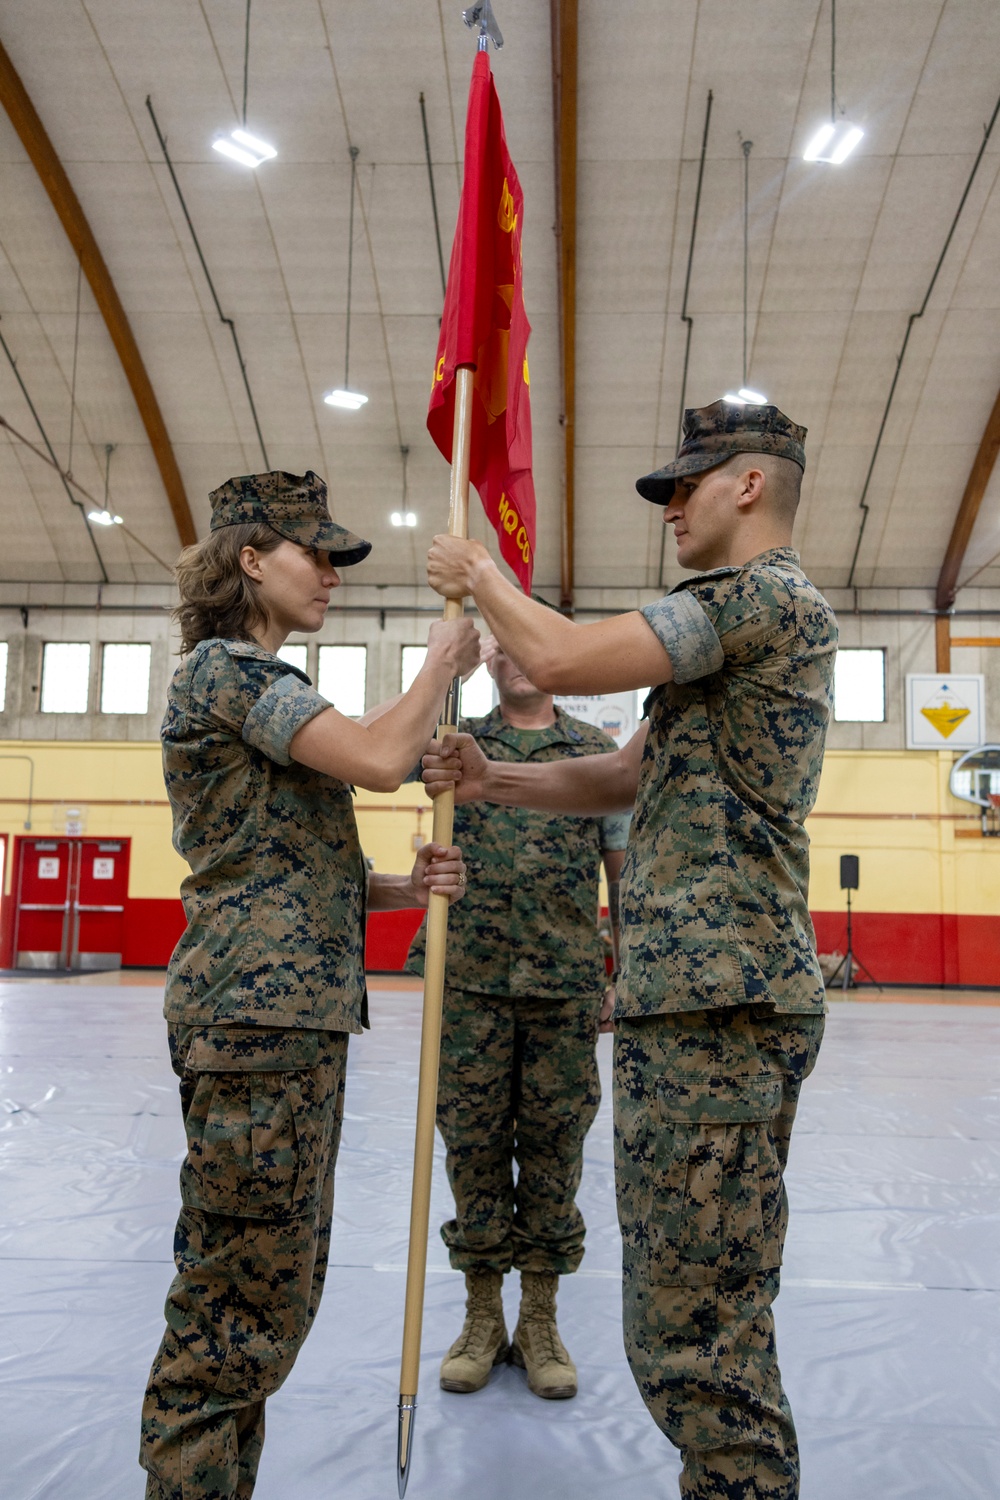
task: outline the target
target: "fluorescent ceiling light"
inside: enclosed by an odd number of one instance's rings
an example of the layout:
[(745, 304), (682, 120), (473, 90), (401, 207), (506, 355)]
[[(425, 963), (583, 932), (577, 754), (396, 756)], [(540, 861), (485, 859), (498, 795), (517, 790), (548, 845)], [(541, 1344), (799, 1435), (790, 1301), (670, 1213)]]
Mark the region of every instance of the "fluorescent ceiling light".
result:
[(338, 388), (327, 393), (323, 398), (324, 402), (331, 406), (354, 411), (359, 410), (370, 399), (365, 395), (360, 393)]
[(767, 403), (767, 397), (761, 393), (752, 390), (746, 387), (741, 387), (737, 393), (728, 392), (721, 398), (728, 403), (740, 406), (747, 405), (762, 405)]
[(846, 134), (842, 140), (832, 151), (829, 159), (832, 164), (841, 164), (852, 152), (864, 136), (864, 131), (858, 127), (849, 127)]
[(233, 130), (230, 138), (220, 137), (213, 141), (213, 149), (230, 159), (250, 168), (257, 168), (263, 161), (275, 158), (278, 154), (274, 148), (242, 129), (238, 128)]
[(864, 130), (843, 120), (837, 123), (828, 122), (818, 129), (809, 141), (803, 153), (803, 160), (808, 161), (820, 161), (839, 165), (849, 156), (864, 136)]
[(821, 127), (813, 136), (808, 143), (803, 153), (803, 160), (808, 161), (820, 160), (820, 154), (832, 139), (836, 132), (836, 125), (828, 122)]
[(241, 128), (235, 128), (231, 134), (231, 138), (239, 145), (258, 156), (262, 160), (274, 159), (278, 154), (275, 148)]
[(417, 519), (416, 514), (411, 511), (402, 512), (395, 511), (390, 516), (391, 524), (396, 527), (415, 527), (417, 523)]
[(102, 510), (93, 510), (88, 513), (88, 519), (98, 524), (106, 526), (117, 525), (123, 525), (123, 517), (104, 509)]

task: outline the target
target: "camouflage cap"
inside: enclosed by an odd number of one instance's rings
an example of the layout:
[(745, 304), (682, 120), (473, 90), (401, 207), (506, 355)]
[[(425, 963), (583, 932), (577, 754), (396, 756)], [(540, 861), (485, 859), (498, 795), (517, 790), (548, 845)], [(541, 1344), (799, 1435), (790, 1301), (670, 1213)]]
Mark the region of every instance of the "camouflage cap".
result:
[(641, 496), (658, 505), (665, 505), (672, 499), (676, 478), (713, 468), (738, 454), (758, 452), (789, 459), (804, 469), (806, 429), (795, 424), (773, 405), (743, 405), (721, 399), (706, 407), (685, 410), (682, 442), (676, 458), (670, 463), (636, 481), (636, 489)]
[(283, 537), (305, 546), (327, 552), (333, 562), (345, 565), (360, 562), (370, 553), (372, 544), (335, 523), (330, 516), (327, 504), (327, 485), (312, 470), (301, 476), (281, 471), (273, 471), (261, 474), (233, 477), (209, 495), (212, 508), (211, 530), (216, 531), (228, 525), (259, 522), (266, 524)]

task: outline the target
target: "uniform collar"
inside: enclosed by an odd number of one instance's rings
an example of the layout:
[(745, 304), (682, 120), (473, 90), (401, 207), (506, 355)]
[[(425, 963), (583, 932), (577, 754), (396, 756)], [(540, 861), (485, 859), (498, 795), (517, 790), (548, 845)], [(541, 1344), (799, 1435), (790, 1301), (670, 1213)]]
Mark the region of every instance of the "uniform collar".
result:
[(507, 724), (503, 718), (500, 706), (496, 705), (480, 722), (477, 738), (491, 738), (515, 747), (520, 743), (519, 736), (528, 733), (537, 736), (536, 746), (541, 747), (559, 743), (580, 744), (584, 737), (574, 726), (569, 718), (556, 705), (554, 724), (536, 730), (526, 730)]
[(738, 565), (728, 565), (702, 573), (692, 575), (674, 586), (669, 592), (678, 592), (704, 580), (737, 575), (749, 569), (760, 567), (790, 567), (801, 573), (801, 563), (799, 553), (793, 547), (771, 548)]
[[(217, 638), (231, 656), (238, 659), (256, 660), (276, 664), (283, 672), (294, 675), (311, 687), (311, 680), (305, 672), (267, 650), (256, 641)], [(212, 644), (211, 640), (200, 643), (205, 646)]]

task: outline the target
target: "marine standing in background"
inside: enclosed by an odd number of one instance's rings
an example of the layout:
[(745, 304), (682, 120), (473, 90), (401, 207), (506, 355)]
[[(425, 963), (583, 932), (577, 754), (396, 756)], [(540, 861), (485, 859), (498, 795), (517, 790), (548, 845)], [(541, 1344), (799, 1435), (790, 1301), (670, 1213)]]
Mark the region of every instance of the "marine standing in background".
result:
[(425, 778), (433, 790), (460, 775), (456, 797), (590, 814), (636, 806), (622, 882), (622, 958), (617, 994), (615, 1064), (616, 1180), (623, 1241), (623, 1320), (628, 1361), (650, 1413), (682, 1453), (684, 1500), (793, 1500), (799, 1493), (798, 1441), (777, 1364), (772, 1311), (788, 1217), (783, 1177), (799, 1090), (814, 1064), (822, 1037), (825, 996), (808, 909), (808, 839), (803, 825), (816, 796), (831, 705), (837, 630), (832, 610), (803, 573), (790, 540), (805, 459), (805, 432), (773, 407), (721, 403), (685, 413), (684, 439), (676, 460), (636, 484), (675, 529), (678, 563), (696, 574), (644, 610), (580, 626), (521, 596), (501, 575), (481, 544), (438, 536), (430, 552), (429, 581), (449, 598), (470, 594), (501, 645), (540, 686), (557, 693), (613, 692), (652, 683), (647, 728), (615, 755), (549, 766), (492, 764), (472, 740), (459, 741), (460, 756), (425, 756)]
[[(466, 1394), (485, 1386), (493, 1366), (508, 1358), (526, 1370), (529, 1387), (542, 1398), (559, 1399), (576, 1395), (578, 1374), (555, 1325), (557, 1278), (577, 1270), (584, 1252), (585, 1225), (575, 1200), (582, 1173), (583, 1143), (601, 1101), (595, 1047), (607, 982), (603, 948), (597, 929), (598, 878), (602, 859), (615, 902), (629, 818), (555, 816), (482, 804), (456, 808), (455, 832), (470, 871), (468, 899), (450, 915), (437, 1115), (457, 1214), (441, 1227), (453, 1267), (466, 1273), (467, 1313), (463, 1329), (442, 1363), (440, 1381), (444, 1390)], [(564, 713), (501, 652), (484, 643), (484, 656), (498, 688), (499, 704), (487, 715), (461, 725), (493, 759), (531, 765), (610, 753), (616, 745), (605, 733)], [(513, 1268), (521, 1272), (521, 1308), (512, 1343), (508, 1341), (501, 1294), (503, 1277)], [(420, 928), (411, 951), (411, 963), (422, 973), (425, 928)]]
[(362, 561), (371, 546), (331, 521), (322, 479), (276, 472), (233, 479), (212, 494), (211, 535), (182, 553), (177, 566), (183, 660), (171, 682), (161, 738), (176, 848), (192, 868), (181, 887), (187, 923), (169, 964), (164, 1005), (172, 1066), (178, 1076), (187, 1141), (174, 1246), (176, 1270), (166, 1301), (166, 1331), (153, 1364), (143, 1408), (140, 1462), (147, 1471), (146, 1500), (250, 1500), (264, 1437), (265, 1400), (282, 1385), (315, 1318), (326, 1274), (349, 1033), (368, 1025), (363, 959), (365, 910), (426, 906), (431, 888), (454, 899), (465, 886), (459, 850), (425, 845), (410, 875), (368, 874), (358, 840), (350, 784), (381, 792), (399, 786), (432, 732), (449, 682), (478, 661), (478, 636), (467, 619), (432, 625), (426, 662), (409, 690), (371, 725), (344, 717), (314, 690), (306, 676), (276, 656), (289, 632), (319, 630), (343, 565)]

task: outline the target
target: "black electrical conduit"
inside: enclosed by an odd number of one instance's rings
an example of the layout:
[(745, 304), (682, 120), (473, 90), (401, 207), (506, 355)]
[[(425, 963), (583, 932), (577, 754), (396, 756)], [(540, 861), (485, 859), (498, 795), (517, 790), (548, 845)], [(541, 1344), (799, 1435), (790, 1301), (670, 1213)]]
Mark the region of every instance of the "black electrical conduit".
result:
[(442, 297), (446, 296), (447, 284), (436, 195), (424, 93), (420, 92), (419, 99), (426, 159), (435, 232), (442, 288)]
[(862, 516), (846, 587), (852, 587), (862, 541), (870, 510), (867, 497), (889, 414), (894, 398), (901, 368), (914, 322), (923, 317), (963, 210), (1000, 109), (999, 97), (988, 125), (986, 126), (980, 147), (919, 310), (909, 316), (905, 333), (860, 499), (858, 503)]
[[(686, 327), (686, 335), (675, 448), (675, 452), (679, 448), (682, 434), (693, 320), (688, 314), (687, 310), (694, 255), (704, 171), (713, 98), (713, 92), (709, 90), (706, 103), (706, 109), (692, 222), (682, 308), (680, 316)], [(662, 588), (666, 540), (666, 526), (662, 531), (658, 575), (658, 585)]]
[(84, 524), (101, 572), (102, 581), (106, 584), (110, 581), (87, 515), (84, 505), (74, 497), (63, 471), (56, 458), (53, 448), (19, 370), (17, 363), (1, 331), (0, 343), (18, 383), (51, 459), (52, 464), (59, 474), (63, 487), (70, 502), (79, 511)]
[[(53, 456), (49, 446), (49, 456), (22, 434), (0, 412), (0, 428), (10, 434), (13, 439), (26, 447), (42, 461), (57, 471), (65, 488), (75, 490), (96, 510), (109, 509), (108, 481), (106, 472), (104, 502), (97, 501), (83, 485), (75, 479), (69, 469), (62, 469)], [(173, 568), (148, 547), (137, 534), (121, 521), (120, 525), (123, 533), (159, 565), (169, 576), (173, 576)], [(73, 501), (82, 508), (82, 501)], [(87, 520), (89, 529), (89, 515), (84, 511)], [(105, 576), (104, 582), (112, 582)]]
[[(23, 615), (35, 611), (83, 614), (98, 614), (113, 613), (141, 616), (160, 616), (170, 613), (172, 605), (132, 605), (97, 603), (17, 603), (0, 601), (0, 611), (19, 611)], [(340, 604), (330, 606), (328, 620), (341, 615), (391, 616), (430, 615), (440, 618), (440, 607), (434, 606), (380, 605), (374, 604)], [(934, 608), (892, 609), (856, 608), (833, 610), (838, 618), (898, 618), (934, 620), (938, 613)], [(949, 618), (1000, 618), (1000, 607), (949, 611)], [(632, 609), (590, 608), (584, 606), (580, 612), (587, 615), (610, 617), (632, 613)], [(31, 586), (66, 586), (66, 580), (32, 581)], [(0, 586), (25, 585), (25, 579), (7, 580), (0, 579)]]
[(151, 101), (151, 96), (146, 96), (146, 106), (151, 118), (163, 156), (167, 166), (220, 320), (230, 331), (266, 470), (271, 468), (259, 421), (234, 321), (224, 314), (185, 200), (168, 151), (166, 140), (161, 131)]

